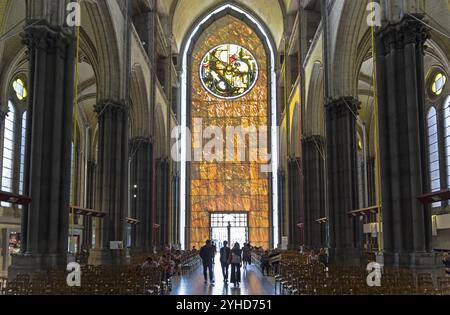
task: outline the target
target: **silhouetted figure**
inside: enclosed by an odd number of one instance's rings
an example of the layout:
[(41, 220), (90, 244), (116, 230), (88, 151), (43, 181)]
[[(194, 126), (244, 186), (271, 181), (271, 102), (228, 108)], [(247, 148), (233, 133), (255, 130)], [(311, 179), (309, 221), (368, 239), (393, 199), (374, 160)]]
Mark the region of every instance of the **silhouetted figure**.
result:
[(243, 260), (244, 266), (249, 265), (251, 265), (251, 249), (250, 244), (246, 243), (245, 243), (242, 249), (243, 255)]
[(230, 281), (236, 286), (234, 287), (239, 286), (241, 279), (241, 272), (240, 268), (242, 267), (242, 251), (240, 247), (239, 243), (235, 243), (230, 256), (229, 261), (231, 265), (231, 277)]
[(268, 253), (267, 249), (261, 257), (261, 268), (263, 276), (265, 275), (265, 271), (266, 271), (266, 275), (269, 276), (270, 268), (270, 260), (269, 251)]
[(211, 242), (210, 240), (207, 240), (205, 245), (200, 249), (199, 256), (201, 257), (203, 266), (203, 271), (205, 282), (206, 283), (207, 283), (208, 277), (208, 269), (209, 271), (209, 277), (211, 284), (214, 284), (214, 277), (212, 265), (213, 258)]
[(230, 255), (231, 251), (229, 247), (227, 247), (228, 243), (229, 242), (225, 241), (223, 242), (223, 246), (220, 250), (220, 261), (223, 275), (225, 284), (227, 281), (228, 283), (228, 275), (229, 265)]
[(449, 253), (445, 252), (444, 252), (443, 256), (443, 260), (442, 261), (444, 265), (447, 278), (448, 277), (450, 277), (450, 257)]

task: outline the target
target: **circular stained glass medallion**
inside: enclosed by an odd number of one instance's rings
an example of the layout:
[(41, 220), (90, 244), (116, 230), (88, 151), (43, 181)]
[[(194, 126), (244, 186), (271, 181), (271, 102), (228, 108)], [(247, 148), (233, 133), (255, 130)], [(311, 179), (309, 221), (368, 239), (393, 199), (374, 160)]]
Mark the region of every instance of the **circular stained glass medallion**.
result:
[(253, 55), (246, 49), (238, 45), (232, 44), (224, 44), (214, 48), (207, 53), (203, 59), (200, 66), (200, 78), (205, 89), (215, 96), (224, 99), (233, 99), (244, 96), (252, 89), (256, 82), (258, 77), (258, 65)]
[(437, 96), (441, 95), (447, 80), (445, 75), (439, 72), (439, 73), (436, 74), (432, 83), (431, 91)]

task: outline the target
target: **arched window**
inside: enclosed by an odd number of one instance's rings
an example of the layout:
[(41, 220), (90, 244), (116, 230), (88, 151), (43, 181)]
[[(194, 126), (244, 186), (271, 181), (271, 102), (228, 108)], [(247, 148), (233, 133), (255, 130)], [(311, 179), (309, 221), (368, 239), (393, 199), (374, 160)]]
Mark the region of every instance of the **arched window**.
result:
[[(12, 192), (13, 186), (14, 157), (14, 148), (15, 126), (15, 109), (12, 103), (9, 100), (8, 105), (8, 113), (5, 118), (4, 124), (3, 147), (2, 172), (2, 183), (1, 190), (7, 192)], [(10, 206), (10, 204), (2, 202), (2, 206)]]
[(19, 194), (23, 195), (24, 193), (24, 181), (25, 161), (26, 139), (27, 114), (26, 110), (22, 115), (21, 137), (20, 156), (20, 160), (19, 181)]
[[(438, 133), (437, 124), (437, 120), (436, 109), (432, 106), (428, 112), (427, 118), (428, 140), (429, 169), (430, 173), (430, 180), (431, 192), (439, 191), (441, 189), (440, 184), (440, 177), (439, 156)], [(440, 202), (432, 203), (432, 207), (437, 207), (442, 206)]]
[(445, 153), (446, 157), (447, 173), (447, 187), (450, 188), (450, 95), (446, 100), (443, 107), (444, 111), (444, 119), (445, 141)]

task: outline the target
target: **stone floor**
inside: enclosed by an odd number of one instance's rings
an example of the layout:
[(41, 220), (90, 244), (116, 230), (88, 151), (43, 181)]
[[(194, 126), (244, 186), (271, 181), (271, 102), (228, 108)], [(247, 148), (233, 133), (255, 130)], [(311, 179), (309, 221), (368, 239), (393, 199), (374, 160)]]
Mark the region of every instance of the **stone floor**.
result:
[(241, 283), (239, 288), (234, 288), (233, 284), (224, 285), (223, 278), (218, 257), (216, 257), (216, 262), (214, 265), (215, 285), (208, 284), (204, 284), (203, 271), (202, 265), (189, 274), (179, 277), (174, 277), (172, 280), (172, 290), (171, 295), (276, 295), (273, 277), (267, 277), (263, 276), (258, 267), (254, 265), (249, 266), (245, 268), (241, 268)]

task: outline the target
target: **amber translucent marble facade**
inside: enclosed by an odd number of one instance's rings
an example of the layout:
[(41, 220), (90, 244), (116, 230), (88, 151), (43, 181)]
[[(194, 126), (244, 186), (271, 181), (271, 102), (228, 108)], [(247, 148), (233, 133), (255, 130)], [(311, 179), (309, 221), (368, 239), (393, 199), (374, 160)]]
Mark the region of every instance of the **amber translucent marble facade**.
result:
[[(268, 65), (266, 52), (261, 40), (251, 28), (241, 21), (230, 16), (225, 16), (215, 22), (205, 30), (197, 42), (192, 55), (192, 64), (191, 73), (192, 77), (191, 128), (195, 119), (202, 119), (202, 128), (192, 128), (192, 150), (198, 149), (200, 142), (203, 148), (209, 139), (197, 141), (201, 138), (199, 132), (209, 126), (218, 126), (224, 130), (224, 143), (226, 139), (225, 127), (230, 126), (241, 126), (246, 127), (253, 126), (257, 128), (269, 126), (268, 77)], [(244, 212), (248, 213), (249, 235), (249, 240), (253, 245), (268, 248), (270, 232), (269, 173), (261, 172), (261, 166), (269, 161), (263, 156), (258, 156), (257, 160), (249, 161), (250, 145), (246, 143), (246, 161), (212, 162), (192, 162), (190, 168), (190, 227), (190, 237), (191, 245), (199, 248), (210, 235), (210, 212)], [(258, 64), (258, 79), (251, 91), (244, 96), (233, 100), (220, 99), (207, 91), (203, 86), (200, 80), (200, 65), (205, 55), (213, 48), (223, 44), (237, 44), (250, 51)], [(267, 145), (258, 148), (267, 150)]]

